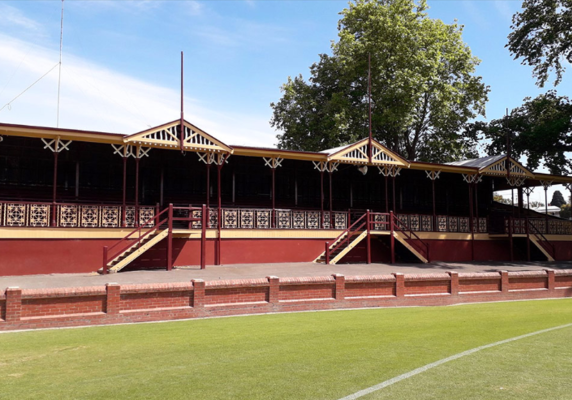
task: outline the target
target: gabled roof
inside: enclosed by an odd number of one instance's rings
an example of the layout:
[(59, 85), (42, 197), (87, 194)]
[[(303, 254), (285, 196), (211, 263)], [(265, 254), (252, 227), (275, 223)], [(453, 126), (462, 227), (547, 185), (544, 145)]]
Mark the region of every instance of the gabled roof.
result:
[[(478, 168), (480, 174), (484, 175), (501, 176), (518, 176), (524, 178), (533, 178), (534, 174), (521, 164), (512, 158), (505, 155), (497, 155), (493, 156), (489, 156), (475, 159), (465, 160), (447, 163), (449, 165), (468, 167)], [(507, 158), (510, 166), (508, 172), (506, 167), (507, 163)]]
[(407, 168), (410, 166), (408, 161), (394, 152), (388, 149), (376, 140), (371, 141), (372, 146), (371, 159), (370, 163), (368, 150), (369, 144), (369, 137), (348, 145), (326, 150), (319, 152), (327, 155), (327, 161), (335, 161), (343, 163), (356, 164), (387, 165), (394, 165)]
[(187, 121), (183, 120), (183, 142), (181, 147), (181, 120), (177, 120), (124, 137), (124, 143), (134, 145), (139, 145), (158, 148), (182, 148), (183, 150), (201, 152), (218, 152), (233, 153), (233, 149), (217, 139)]

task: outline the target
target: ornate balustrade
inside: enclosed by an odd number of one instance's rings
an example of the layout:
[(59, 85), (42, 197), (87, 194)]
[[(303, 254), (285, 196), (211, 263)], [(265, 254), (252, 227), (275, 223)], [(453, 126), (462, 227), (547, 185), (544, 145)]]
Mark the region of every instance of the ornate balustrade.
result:
[[(529, 218), (528, 221), (542, 234), (572, 235), (572, 221), (560, 220), (549, 218), (548, 220), (545, 218)], [(504, 221), (505, 223), (505, 233), (509, 234), (509, 223), (512, 222), (512, 234), (526, 234), (526, 218), (511, 218), (510, 221), (507, 217)]]
[[(404, 226), (413, 231), (420, 232), (433, 232), (470, 233), (470, 217), (465, 217), (437, 215), (437, 229), (434, 229), (433, 219), (433, 215), (407, 214), (396, 214), (395, 216), (402, 222)], [(475, 233), (487, 233), (488, 224), (486, 218), (473, 218), (473, 229)], [(374, 214), (373, 218), (375, 222), (388, 222), (388, 216), (381, 214)], [(373, 230), (389, 230), (388, 225), (379, 224), (375, 224)]]
[[(63, 228), (121, 228), (122, 206), (112, 205), (59, 204), (36, 202), (0, 202), (0, 226), (9, 227), (50, 227), (54, 211), (55, 213), (55, 226)], [(155, 216), (155, 207), (149, 206), (140, 206), (137, 215), (135, 206), (127, 206), (125, 211), (126, 227), (134, 227), (137, 217), (140, 225)]]

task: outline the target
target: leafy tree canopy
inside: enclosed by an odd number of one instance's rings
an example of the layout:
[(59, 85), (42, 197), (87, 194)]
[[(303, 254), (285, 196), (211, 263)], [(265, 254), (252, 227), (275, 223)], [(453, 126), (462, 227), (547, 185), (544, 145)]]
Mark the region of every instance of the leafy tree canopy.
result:
[(533, 75), (536, 79), (538, 86), (543, 87), (552, 71), (556, 74), (555, 85), (559, 84), (562, 79), (562, 75), (565, 70), (563, 63), (572, 63), (572, 2), (568, 0), (524, 0), (521, 12), (516, 13), (513, 17), (512, 31), (508, 37), (509, 41), (507, 45), (513, 57), (522, 59), (522, 63), (533, 67)]
[(566, 204), (566, 202), (561, 192), (557, 190), (553, 194), (552, 200), (551, 200), (550, 204), (553, 206), (561, 207), (562, 205)]
[(490, 139), (490, 143), (486, 146), (486, 150), (489, 155), (506, 153), (506, 140), (507, 134), (512, 136), (512, 148), (511, 155), (516, 159), (526, 155), (528, 169), (535, 170), (542, 164), (554, 174), (570, 174), (572, 170), (572, 162), (566, 153), (572, 151), (572, 102), (566, 96), (558, 96), (555, 91), (550, 91), (533, 99), (525, 98), (522, 106), (512, 110), (508, 116), (488, 122), (476, 122), (467, 125), (465, 135), (475, 140)]
[(279, 148), (316, 151), (348, 144), (368, 136), (368, 56), (371, 56), (372, 106), (372, 131), (374, 137), (389, 148), (412, 160), (442, 162), (477, 156), (473, 141), (460, 135), (462, 126), (469, 120), (484, 113), (489, 88), (474, 73), (479, 61), (461, 39), (462, 27), (456, 24), (449, 25), (427, 17), (425, 0), (416, 3), (411, 0), (356, 0), (340, 13), (342, 17), (338, 24), (338, 41), (332, 43), (332, 55), (321, 54), (319, 61), (310, 67), (311, 76), (307, 82), (301, 75), (287, 81), (281, 88), (282, 98), (276, 103), (272, 103), (273, 113), (271, 125), (284, 133), (277, 135)]

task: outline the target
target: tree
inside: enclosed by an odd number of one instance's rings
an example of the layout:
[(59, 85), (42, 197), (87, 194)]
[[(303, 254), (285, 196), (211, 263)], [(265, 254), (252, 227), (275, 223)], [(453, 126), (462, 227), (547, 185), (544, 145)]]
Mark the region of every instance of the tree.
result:
[(511, 205), (512, 204), (512, 200), (508, 198), (505, 198), (501, 195), (494, 194), (493, 197), (493, 199), (494, 201), (499, 203)]
[(554, 192), (553, 195), (552, 199), (550, 203), (553, 206), (560, 207), (565, 204), (566, 204), (566, 202), (561, 192), (557, 190), (557, 191)]
[(572, 102), (566, 96), (558, 96), (555, 91), (550, 91), (533, 99), (525, 97), (523, 105), (512, 110), (508, 116), (488, 122), (477, 122), (466, 125), (465, 136), (477, 140), (488, 139), (488, 144), (485, 150), (490, 155), (506, 153), (506, 141), (507, 133), (511, 138), (511, 155), (516, 159), (526, 156), (526, 166), (532, 170), (537, 169), (541, 164), (548, 168), (552, 174), (568, 174), (572, 172), (572, 162), (564, 153), (572, 151)]
[(515, 59), (522, 58), (522, 64), (533, 66), (533, 75), (536, 79), (538, 86), (543, 87), (552, 71), (556, 74), (555, 85), (560, 84), (565, 68), (562, 64), (563, 59), (572, 64), (572, 4), (570, 0), (524, 0), (521, 12), (516, 13), (513, 17), (512, 31), (508, 37), (509, 41), (507, 46)]
[(566, 219), (570, 219), (572, 218), (571, 205), (569, 204), (565, 204), (561, 206), (560, 217)]
[(348, 144), (368, 136), (368, 56), (371, 56), (371, 78), (372, 128), (373, 136), (389, 148), (412, 160), (443, 162), (477, 155), (473, 140), (461, 137), (463, 123), (479, 115), (483, 115), (489, 89), (474, 72), (479, 61), (462, 41), (462, 27), (456, 24), (449, 25), (427, 17), (425, 0), (420, 0), (417, 5), (413, 0), (357, 0), (341, 12), (342, 17), (338, 24), (338, 41), (332, 44), (332, 55), (321, 54), (319, 61), (311, 66), (308, 82), (301, 75), (290, 79), (281, 87), (282, 97), (277, 103), (272, 103), (273, 113), (270, 125), (283, 132), (277, 136), (279, 148), (316, 151)]

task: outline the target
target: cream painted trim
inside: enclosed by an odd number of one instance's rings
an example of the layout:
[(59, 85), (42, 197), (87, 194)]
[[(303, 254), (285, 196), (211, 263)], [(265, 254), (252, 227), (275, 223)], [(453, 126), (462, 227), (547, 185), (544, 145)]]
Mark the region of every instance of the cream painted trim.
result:
[[(338, 237), (344, 230), (266, 230), (260, 229), (254, 230), (238, 229), (236, 230), (221, 230), (221, 238), (224, 239), (330, 239)], [(199, 229), (195, 230), (173, 230), (174, 236), (178, 238), (200, 238), (201, 231)], [(212, 239), (217, 237), (217, 231), (211, 229), (207, 231), (207, 238)]]

